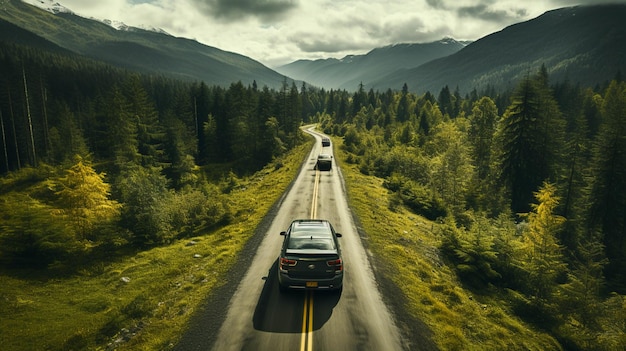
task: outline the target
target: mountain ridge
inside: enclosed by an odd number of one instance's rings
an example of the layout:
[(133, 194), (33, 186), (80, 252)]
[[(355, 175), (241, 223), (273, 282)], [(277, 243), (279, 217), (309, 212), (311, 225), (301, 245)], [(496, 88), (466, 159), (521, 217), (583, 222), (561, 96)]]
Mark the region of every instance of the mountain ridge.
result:
[(466, 46), (452, 38), (447, 37), (437, 41), (426, 43), (397, 43), (373, 49), (364, 55), (348, 55), (340, 59), (335, 58), (312, 60), (298, 60), (286, 65), (281, 66), (275, 69), (281, 73), (299, 80), (307, 81), (311, 84), (323, 87), (350, 90), (356, 90), (359, 84), (372, 81), (380, 78), (401, 68), (416, 67), (428, 61), (454, 53)]
[(489, 87), (497, 89), (511, 89), (531, 70), (538, 70), (541, 65), (545, 65), (552, 81), (562, 81), (567, 80), (575, 84), (590, 86), (604, 83), (614, 77), (617, 72), (626, 71), (626, 47), (618, 44), (626, 42), (626, 5), (596, 5), (592, 6), (577, 6), (551, 10), (531, 20), (514, 24), (477, 40), (452, 55), (434, 60), (415, 68), (396, 72), (371, 83), (370, 87), (377, 89), (387, 88), (400, 89), (405, 82), (414, 92), (437, 91), (445, 86), (456, 87), (466, 93), (473, 89), (485, 89)]
[[(271, 88), (281, 88), (285, 77), (257, 61), (239, 54), (208, 46), (191, 39), (175, 37), (160, 31), (155, 31), (132, 27), (128, 30), (118, 30), (104, 22), (75, 15), (71, 10), (54, 12), (45, 10), (19, 0), (5, 0), (3, 9), (0, 13), (0, 20), (3, 20), (74, 53), (115, 65), (147, 73), (164, 74), (184, 80), (203, 81), (209, 85), (226, 86), (238, 82), (248, 85), (255, 83), (260, 86), (267, 86)], [(10, 32), (2, 32), (0, 36), (0, 40), (17, 43)]]
[[(436, 92), (447, 86), (465, 94), (474, 89), (510, 90), (530, 71), (534, 71), (545, 64), (552, 82), (565, 81), (592, 87), (604, 83), (626, 69), (626, 46), (620, 44), (626, 42), (626, 5), (595, 5), (567, 7), (548, 11), (533, 19), (511, 25), (468, 44), (451, 38), (429, 43), (398, 43), (376, 48), (363, 55), (347, 55), (340, 59), (297, 60), (289, 64), (272, 69), (246, 56), (208, 46), (191, 39), (176, 37), (161, 30), (122, 26), (118, 30), (114, 23), (81, 17), (51, 0), (4, 0), (0, 19), (43, 38), (39, 41), (28, 36), (28, 42), (48, 48), (52, 44), (77, 54), (118, 66), (144, 72), (163, 74), (186, 80), (203, 81), (210, 85), (226, 86), (238, 82), (280, 89), (288, 78), (320, 88), (355, 91), (361, 87), (377, 90), (400, 90), (406, 83), (410, 91), (420, 93), (427, 91)], [(15, 42), (18, 37), (27, 37), (22, 31), (18, 36), (16, 27), (4, 25), (0, 40)], [(44, 4), (48, 11), (29, 5), (28, 2)]]

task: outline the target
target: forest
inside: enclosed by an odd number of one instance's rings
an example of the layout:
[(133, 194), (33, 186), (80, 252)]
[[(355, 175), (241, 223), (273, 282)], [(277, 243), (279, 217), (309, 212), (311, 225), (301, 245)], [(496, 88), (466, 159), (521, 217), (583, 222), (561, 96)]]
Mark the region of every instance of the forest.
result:
[[(227, 196), (236, 180), (259, 169), (305, 140), (299, 128), (304, 123), (317, 123), (325, 133), (342, 138), (349, 159), (364, 174), (383, 178), (385, 187), (395, 195), (390, 207), (402, 206), (441, 225), (442, 250), (464, 284), (478, 291), (492, 285), (515, 292), (519, 299), (517, 313), (526, 320), (553, 331), (570, 349), (590, 349), (599, 342), (605, 350), (625, 344), (626, 234), (626, 85), (617, 71), (614, 80), (597, 87), (583, 87), (567, 82), (551, 83), (545, 66), (528, 73), (513, 91), (476, 90), (464, 95), (446, 86), (437, 93), (411, 94), (406, 84), (401, 91), (366, 91), (362, 84), (354, 91), (317, 89), (285, 80), (281, 91), (234, 82), (228, 89), (127, 71), (64, 52), (48, 52), (0, 42), (0, 122), (2, 137), (0, 173), (0, 266), (4, 270), (27, 267), (40, 270), (64, 270), (163, 244), (227, 223), (232, 215)], [(600, 341), (591, 336), (601, 329), (615, 330), (616, 338)], [(579, 329), (555, 329), (561, 320), (578, 320)]]

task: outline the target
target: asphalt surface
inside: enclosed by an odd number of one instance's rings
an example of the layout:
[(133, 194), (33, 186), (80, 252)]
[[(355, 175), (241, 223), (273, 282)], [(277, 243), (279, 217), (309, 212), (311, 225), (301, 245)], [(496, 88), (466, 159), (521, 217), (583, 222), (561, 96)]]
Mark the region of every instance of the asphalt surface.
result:
[[(321, 147), (321, 134), (310, 132), (318, 139), (297, 177), (281, 199), (263, 221), (246, 247), (238, 266), (229, 273), (228, 282), (209, 297), (206, 305), (194, 314), (189, 327), (174, 350), (298, 350), (302, 351), (323, 350), (431, 350), (436, 349), (428, 339), (428, 331), (419, 323), (406, 323), (406, 313), (402, 317), (402, 328), (398, 328), (389, 306), (396, 309), (396, 315), (401, 308), (401, 300), (387, 297), (387, 305), (380, 290), (381, 285), (389, 285), (381, 275), (375, 273), (347, 203), (343, 180), (334, 160), (332, 171), (315, 173), (314, 166), (319, 153), (332, 153), (332, 147)], [(279, 233), (287, 229), (292, 219), (313, 218), (328, 219), (338, 232), (344, 235), (340, 239), (344, 263), (344, 287), (341, 293), (318, 291), (292, 291), (282, 294), (278, 288), (276, 264), (283, 238)], [(395, 295), (390, 286), (390, 294)]]

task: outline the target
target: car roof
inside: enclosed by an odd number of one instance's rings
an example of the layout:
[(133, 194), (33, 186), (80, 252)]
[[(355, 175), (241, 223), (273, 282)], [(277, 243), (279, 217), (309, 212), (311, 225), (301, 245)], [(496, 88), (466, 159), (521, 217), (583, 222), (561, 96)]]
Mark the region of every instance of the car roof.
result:
[(325, 220), (297, 220), (292, 223), (291, 230), (291, 234), (296, 236), (303, 235), (314, 235), (326, 233), (331, 235), (331, 227), (329, 222)]

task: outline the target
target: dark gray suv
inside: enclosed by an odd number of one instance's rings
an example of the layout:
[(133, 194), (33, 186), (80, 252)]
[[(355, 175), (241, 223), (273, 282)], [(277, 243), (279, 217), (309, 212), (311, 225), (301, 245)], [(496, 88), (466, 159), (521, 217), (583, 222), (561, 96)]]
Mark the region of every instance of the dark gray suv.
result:
[(328, 154), (319, 154), (318, 157), (315, 167), (315, 169), (322, 171), (330, 171), (332, 168), (332, 156)]
[(278, 261), (278, 278), (280, 290), (285, 291), (290, 288), (299, 289), (314, 289), (341, 290), (343, 285), (343, 274), (344, 270), (338, 238), (342, 237), (340, 233), (336, 233), (333, 227), (327, 220), (311, 219), (293, 220), (288, 230), (280, 233), (284, 238), (283, 244)]

